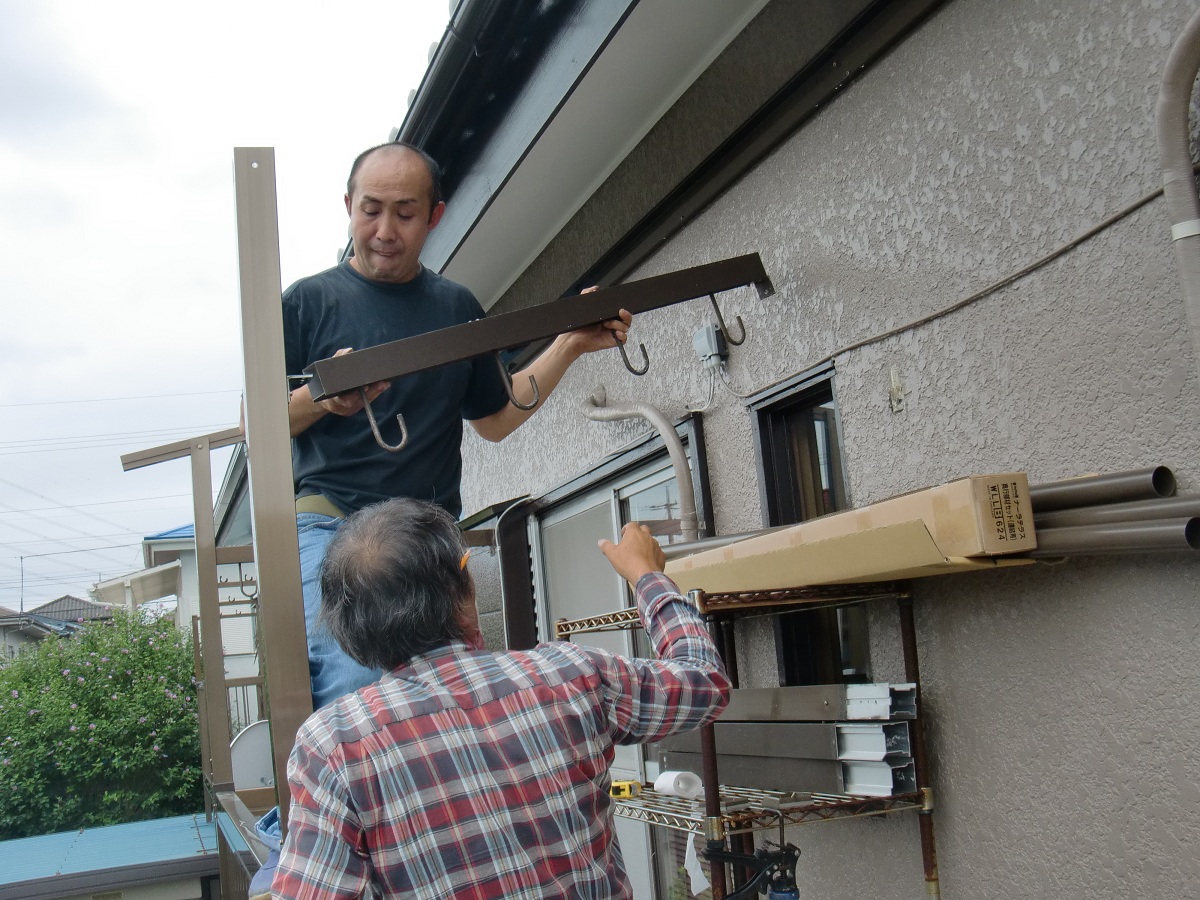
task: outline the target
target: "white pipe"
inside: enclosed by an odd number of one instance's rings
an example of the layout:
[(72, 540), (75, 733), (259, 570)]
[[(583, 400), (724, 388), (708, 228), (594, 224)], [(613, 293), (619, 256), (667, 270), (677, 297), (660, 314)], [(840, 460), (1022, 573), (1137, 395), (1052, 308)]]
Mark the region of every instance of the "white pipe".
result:
[(1190, 327), (1195, 364), (1200, 372), (1200, 208), (1192, 165), (1189, 124), (1189, 110), (1193, 86), (1200, 67), (1200, 9), (1189, 21), (1171, 49), (1165, 65), (1156, 106), (1156, 127), (1164, 185), (1164, 196), (1172, 225), (1172, 239), (1184, 295), (1185, 308)]
[(694, 488), (687, 456), (680, 439), (673, 426), (663, 413), (651, 404), (639, 402), (608, 404), (605, 386), (597, 387), (582, 405), (582, 410), (587, 417), (595, 421), (613, 421), (638, 417), (646, 419), (659, 433), (667, 449), (674, 471), (679, 493), (681, 534), (684, 541), (694, 541), (698, 539), (698, 518), (696, 510)]

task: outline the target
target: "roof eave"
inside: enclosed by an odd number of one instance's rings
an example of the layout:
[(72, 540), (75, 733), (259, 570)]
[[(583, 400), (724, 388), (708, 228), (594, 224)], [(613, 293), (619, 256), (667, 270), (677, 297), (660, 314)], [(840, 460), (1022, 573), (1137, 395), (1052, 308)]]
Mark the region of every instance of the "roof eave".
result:
[[(474, 151), (466, 171), (458, 170), (445, 217), (427, 241), (423, 262), (471, 288), (486, 309), (493, 305), (679, 97), (759, 11), (767, 0), (713, 0), (702, 5), (678, 0), (631, 0), (613, 4), (574, 4), (554, 23), (558, 31), (540, 48), (536, 67), (527, 75), (487, 139), (485, 152)], [(464, 33), (451, 23), (397, 135), (432, 150), (451, 117), (447, 102), (454, 90), (461, 90), (454, 67)], [(482, 6), (494, 13), (505, 0), (464, 0), (455, 16)], [(486, 93), (489, 85), (472, 83), (470, 90)]]

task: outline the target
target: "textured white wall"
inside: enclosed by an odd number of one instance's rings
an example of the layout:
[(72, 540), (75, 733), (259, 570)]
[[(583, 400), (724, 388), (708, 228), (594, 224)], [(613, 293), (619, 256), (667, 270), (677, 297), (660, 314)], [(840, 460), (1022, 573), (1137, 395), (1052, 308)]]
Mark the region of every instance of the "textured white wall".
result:
[[(753, 391), (803, 370), (832, 351), (952, 304), (1044, 255), (1160, 185), (1152, 113), (1166, 51), (1197, 4), (1175, 0), (1118, 3), (1098, 0), (955, 0), (664, 247), (635, 278), (757, 250), (778, 291), (763, 302), (749, 288), (724, 297), (727, 317), (740, 312), (751, 334), (729, 361), (733, 383)], [(1200, 561), (1169, 555), (1143, 555), (931, 580), (917, 585), (917, 620), (938, 804), (937, 826), (944, 897), (1196, 897), (1200, 878), (1200, 611), (1196, 605)], [(1183, 492), (1200, 495), (1200, 388), (1160, 198), (1047, 267), (946, 318), (837, 359), (836, 387), (852, 501), (857, 505), (973, 472), (1024, 469), (1035, 483), (1086, 472), (1169, 464)], [(642, 316), (634, 332), (650, 349), (653, 369), (642, 380), (626, 375), (618, 358), (586, 359), (572, 370), (546, 409), (502, 446), (468, 445), (465, 509), (551, 487), (633, 437), (638, 425), (589, 423), (576, 408), (593, 384), (603, 381), (614, 399), (648, 399), (675, 415), (707, 393), (690, 335), (709, 315), (704, 302)], [(809, 893), (830, 898), (920, 896), (922, 886), (914, 816), (799, 828), (800, 869)], [(735, 532), (761, 524), (749, 417), (740, 401), (721, 389), (705, 418), (718, 531)], [(656, 154), (646, 152), (619, 171), (523, 280), (525, 285), (570, 283), (570, 261), (602, 245), (605, 224), (646, 202), (638, 189)], [(799, 0), (777, 0), (717, 65), (754, 68), (777, 60), (794, 37), (775, 25), (804, 12)], [(878, 606), (871, 613), (874, 675), (885, 680), (902, 675), (894, 610)], [(743, 633), (742, 664), (755, 681), (769, 682), (774, 651), (761, 628)], [(703, 96), (692, 95), (688, 112), (646, 139), (659, 148), (706, 128)], [(894, 365), (904, 382), (906, 406), (898, 415), (888, 407), (889, 372)]]

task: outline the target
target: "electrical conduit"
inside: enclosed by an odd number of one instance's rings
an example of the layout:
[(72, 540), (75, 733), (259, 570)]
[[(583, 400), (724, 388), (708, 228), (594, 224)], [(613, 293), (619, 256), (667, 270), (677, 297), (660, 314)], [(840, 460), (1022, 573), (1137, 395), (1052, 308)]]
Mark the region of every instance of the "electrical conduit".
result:
[(1200, 67), (1200, 9), (1187, 24), (1169, 53), (1164, 69), (1156, 107), (1156, 126), (1164, 186), (1164, 195), (1172, 225), (1171, 234), (1183, 289), (1186, 313), (1190, 327), (1194, 361), (1200, 372), (1200, 208), (1192, 166), (1189, 124), (1189, 110), (1193, 86)]
[(614, 421), (639, 417), (645, 419), (657, 430), (667, 449), (674, 471), (679, 494), (681, 537), (686, 543), (698, 540), (698, 519), (696, 510), (694, 489), (689, 462), (681, 441), (672, 424), (661, 411), (651, 404), (640, 402), (618, 404), (608, 403), (605, 386), (597, 387), (582, 405), (583, 414), (594, 421)]

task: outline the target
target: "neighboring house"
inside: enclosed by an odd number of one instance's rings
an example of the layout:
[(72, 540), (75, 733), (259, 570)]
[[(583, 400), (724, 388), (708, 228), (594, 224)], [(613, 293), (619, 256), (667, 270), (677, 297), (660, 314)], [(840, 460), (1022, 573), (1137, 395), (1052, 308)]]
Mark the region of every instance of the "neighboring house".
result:
[(218, 858), (215, 825), (202, 814), (75, 830), (68, 832), (0, 842), (0, 900), (57, 900), (63, 898), (174, 900), (210, 900), (218, 895)]
[(78, 623), (107, 620), (112, 618), (111, 606), (103, 603), (96, 603), (69, 595), (64, 596), (31, 609), (30, 613), (45, 618), (50, 618), (65, 622)]
[[(594, 543), (630, 518), (672, 521), (680, 497), (661, 442), (640, 422), (593, 423), (580, 410), (598, 383), (613, 403), (652, 402), (677, 421), (691, 457), (704, 531), (731, 535), (863, 504), (972, 473), (1026, 471), (1032, 483), (1163, 464), (1173, 467), (1182, 494), (1200, 494), (1200, 378), (1172, 250), (1154, 130), (1154, 103), (1168, 51), (1195, 10), (1195, 2), (770, 0), (600, 2), (463, 0), (397, 133), (427, 148), (445, 167), (449, 208), (427, 245), (424, 264), (468, 285), (493, 316), (546, 302), (593, 284), (627, 282), (757, 251), (775, 287), (770, 297), (745, 288), (717, 297), (734, 338), (744, 321), (745, 344), (728, 348), (728, 368), (705, 368), (693, 347), (715, 318), (706, 298), (638, 316), (631, 340), (649, 348), (649, 374), (631, 378), (615, 352), (581, 359), (540, 413), (499, 446), (467, 438), (463, 505), (474, 521), (530, 543), (503, 572), (504, 589), (526, 577), (544, 639), (550, 622), (621, 608), (625, 593), (595, 558)], [(1200, 721), (1191, 709), (1199, 672), (1196, 555), (1144, 553), (1069, 559), (1065, 564), (918, 580), (914, 587), (942, 889), (946, 897), (1192, 895), (1199, 880)], [(870, 605), (842, 615), (817, 612), (740, 621), (735, 631), (744, 687), (903, 679), (894, 609)], [(921, 896), (923, 884), (916, 815), (906, 814), (793, 830), (805, 893), (830, 897)], [(621, 834), (640, 898), (665, 897), (675, 864), (648, 852), (652, 836), (636, 827)], [(623, 749), (616, 768), (637, 777), (653, 773), (654, 760)], [(478, 577), (482, 605), (495, 613), (501, 575)], [(604, 645), (628, 651), (631, 637), (616, 633)]]
[(48, 636), (63, 637), (74, 633), (80, 626), (76, 621), (66, 621), (32, 612), (22, 613), (0, 606), (0, 654), (12, 658)]
[[(128, 608), (147, 608), (169, 614), (177, 626), (191, 632), (193, 618), (200, 615), (194, 527), (189, 524), (143, 538), (144, 570), (98, 584), (94, 588), (96, 596)], [(249, 678), (258, 674), (254, 599), (256, 588), (254, 584), (255, 570), (253, 563), (239, 564), (219, 565), (217, 577), (222, 610), (222, 643), (224, 648), (227, 678)]]

